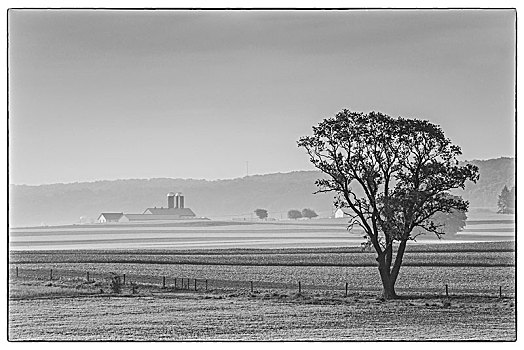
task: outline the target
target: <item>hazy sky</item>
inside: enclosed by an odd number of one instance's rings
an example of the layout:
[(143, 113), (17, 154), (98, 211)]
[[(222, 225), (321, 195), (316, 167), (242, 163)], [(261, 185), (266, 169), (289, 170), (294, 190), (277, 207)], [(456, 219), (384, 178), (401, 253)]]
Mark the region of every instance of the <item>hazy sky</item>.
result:
[(219, 179), (245, 176), (247, 160), (250, 174), (312, 169), (305, 152), (295, 145), (299, 137), (311, 133), (311, 126), (345, 108), (365, 112), (376, 110), (393, 116), (416, 117), (441, 125), (448, 137), (463, 148), (463, 159), (483, 159), (514, 155), (515, 14), (512, 10), (311, 11), (189, 11), (13, 10), (9, 13), (9, 99), (10, 183), (33, 184), (100, 180), (105, 179), (162, 177)]

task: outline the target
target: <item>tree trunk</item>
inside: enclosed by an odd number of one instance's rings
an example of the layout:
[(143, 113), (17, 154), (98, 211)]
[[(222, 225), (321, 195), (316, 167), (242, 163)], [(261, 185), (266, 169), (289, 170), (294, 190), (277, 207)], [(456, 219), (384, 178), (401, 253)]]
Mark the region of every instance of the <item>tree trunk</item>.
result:
[(397, 296), (394, 287), (395, 281), (392, 277), (390, 273), (390, 267), (387, 263), (386, 254), (383, 254), (377, 258), (379, 265), (379, 271), (383, 287), (383, 293), (382, 295), (383, 299), (388, 300), (397, 298)]
[(402, 264), (403, 258), (405, 252), (407, 241), (408, 240), (402, 240), (397, 251), (397, 252), (395, 260), (393, 267), (391, 271), (391, 279), (393, 284), (395, 284), (399, 273), (400, 268)]
[(394, 288), (394, 284), (391, 280), (388, 284), (384, 285), (383, 286), (383, 293), (382, 295), (383, 299), (388, 300), (394, 299), (398, 298)]
[(385, 300), (394, 299), (398, 298), (394, 288), (398, 277), (399, 272), (402, 262), (405, 251), (407, 240), (402, 240), (397, 251), (395, 261), (391, 269), (391, 250), (388, 256), (388, 250), (387, 250), (377, 258), (379, 265), (379, 270), (383, 286), (383, 295), (382, 295)]

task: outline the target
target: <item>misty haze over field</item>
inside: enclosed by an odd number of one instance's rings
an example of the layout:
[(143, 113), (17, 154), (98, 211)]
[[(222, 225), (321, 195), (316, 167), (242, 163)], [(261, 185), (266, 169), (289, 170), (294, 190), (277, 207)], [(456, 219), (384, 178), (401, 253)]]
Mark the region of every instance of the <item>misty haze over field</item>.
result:
[(475, 207), (494, 207), (502, 186), (514, 186), (514, 157), (514, 146), (514, 13), (510, 11), (405, 11), (156, 11), (9, 10), (9, 35), (10, 225), (62, 224), (95, 219), (103, 211), (138, 213), (151, 206), (164, 206), (166, 192), (182, 191), (197, 216), (227, 219), (250, 218), (257, 207), (268, 209), (271, 218), (282, 219), (290, 209), (314, 208), (322, 218), (333, 214), (333, 194), (312, 195), (318, 176), (304, 151), (296, 146), (297, 138), (311, 133), (311, 126), (344, 108), (365, 111), (376, 110), (394, 116), (423, 118), (440, 125), (448, 137), (463, 148), (463, 159), (494, 159), (474, 162), (482, 170), (478, 185), (469, 185), (463, 196)]
[[(321, 173), (316, 171), (303, 171), (281, 174), (257, 175), (229, 180), (218, 180), (214, 181), (183, 179), (140, 179), (34, 186), (11, 186), (11, 225), (16, 226), (66, 224), (79, 223), (82, 216), (84, 221), (95, 220), (101, 212), (142, 213), (145, 208), (167, 206), (165, 194), (173, 190), (183, 192), (186, 198), (186, 205), (192, 209), (198, 217), (206, 217), (214, 219), (251, 219), (256, 217), (253, 212), (255, 208), (267, 208), (270, 218), (286, 219), (288, 210), (293, 209), (313, 208), (322, 218), (334, 215), (333, 194), (313, 194), (317, 189), (314, 183), (316, 179), (322, 177)], [(515, 183), (515, 166), (513, 158), (501, 158), (487, 161), (472, 161), (479, 167), (481, 176), (478, 184), (468, 184), (465, 191), (456, 191), (470, 202), (472, 208), (496, 208), (498, 195), (505, 184), (511, 188)]]
[(9, 14), (9, 81), (10, 183), (29, 185), (140, 178), (189, 178), (213, 180), (238, 178), (250, 174), (264, 174), (314, 169), (303, 151), (296, 147), (297, 138), (311, 133), (311, 126), (345, 108), (366, 112), (373, 110), (396, 116), (427, 119), (441, 126), (448, 137), (463, 148), (463, 160), (514, 157), (515, 15), (511, 10), (278, 11), (161, 11), (11, 10)]

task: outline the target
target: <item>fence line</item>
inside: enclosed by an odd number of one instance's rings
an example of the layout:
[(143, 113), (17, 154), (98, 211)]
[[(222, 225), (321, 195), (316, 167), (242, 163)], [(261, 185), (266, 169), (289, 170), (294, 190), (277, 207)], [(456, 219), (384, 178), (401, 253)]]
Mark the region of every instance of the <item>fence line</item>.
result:
[[(40, 280), (52, 280), (71, 279), (78, 281), (94, 282), (98, 281), (108, 282), (115, 276), (121, 276), (122, 285), (131, 285), (134, 292), (138, 284), (164, 289), (194, 291), (208, 291), (212, 290), (223, 291), (242, 291), (254, 293), (256, 292), (278, 290), (296, 291), (300, 294), (305, 291), (314, 292), (326, 291), (337, 292), (346, 297), (352, 292), (381, 292), (381, 286), (373, 287), (352, 285), (348, 282), (333, 284), (305, 284), (301, 281), (291, 282), (256, 281), (198, 278), (166, 276), (162, 275), (157, 276), (125, 273), (118, 274), (105, 272), (101, 273), (89, 271), (46, 269), (24, 269), (17, 267), (9, 269), (11, 278), (23, 279), (28, 277)], [(514, 288), (500, 285), (482, 289), (476, 288), (453, 287), (453, 285), (443, 284), (442, 287), (396, 287), (397, 292), (412, 293), (432, 293), (448, 297), (468, 295), (474, 296), (505, 297), (514, 297), (515, 293)], [(177, 281), (182, 282), (177, 285)], [(193, 286), (191, 290), (191, 281)]]

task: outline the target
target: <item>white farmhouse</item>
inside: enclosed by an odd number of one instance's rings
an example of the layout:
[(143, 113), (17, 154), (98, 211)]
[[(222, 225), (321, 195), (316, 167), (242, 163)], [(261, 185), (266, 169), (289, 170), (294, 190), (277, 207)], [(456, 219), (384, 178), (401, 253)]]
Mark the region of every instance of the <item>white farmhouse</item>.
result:
[(348, 217), (354, 212), (349, 208), (339, 208), (335, 211), (334, 216), (336, 218), (341, 218)]

